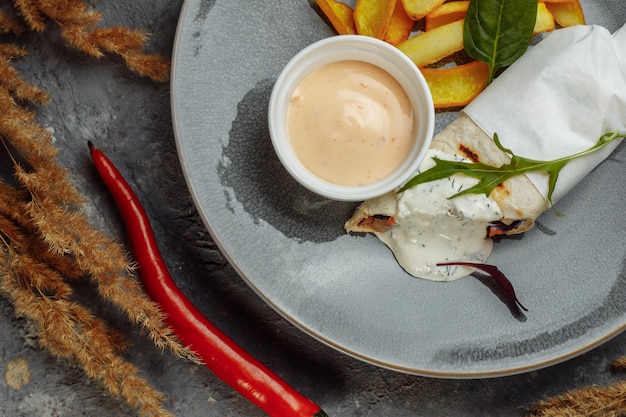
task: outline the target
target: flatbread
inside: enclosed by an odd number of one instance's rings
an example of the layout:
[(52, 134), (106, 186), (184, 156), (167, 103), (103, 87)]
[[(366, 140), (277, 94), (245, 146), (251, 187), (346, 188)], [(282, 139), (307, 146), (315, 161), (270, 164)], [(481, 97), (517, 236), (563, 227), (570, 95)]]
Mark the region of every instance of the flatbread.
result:
[[(503, 213), (500, 221), (506, 225), (512, 225), (509, 229), (504, 229), (502, 233), (508, 235), (522, 233), (532, 228), (537, 217), (543, 213), (548, 207), (548, 203), (532, 182), (524, 175), (519, 175), (509, 179), (494, 189), (490, 195), (499, 205)], [(433, 138), (431, 148), (450, 154), (460, 155), (473, 161), (498, 166), (507, 163), (510, 159), (509, 155), (499, 149), (493, 140), (465, 114), (462, 114)], [(363, 202), (344, 226), (348, 232), (380, 232), (392, 225), (387, 219), (395, 217), (397, 208), (398, 196), (394, 191), (382, 196)]]

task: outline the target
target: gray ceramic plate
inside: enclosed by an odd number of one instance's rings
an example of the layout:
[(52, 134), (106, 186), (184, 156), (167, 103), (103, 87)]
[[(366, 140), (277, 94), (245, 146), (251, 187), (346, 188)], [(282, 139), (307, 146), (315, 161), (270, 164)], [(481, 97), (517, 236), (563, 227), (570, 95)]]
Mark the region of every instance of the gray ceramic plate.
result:
[[(220, 0), (186, 0), (181, 16), (174, 50), (172, 96), (175, 132), (179, 153), (191, 193), (210, 232), (232, 264), (258, 295), (288, 320), (308, 334), (345, 353), (380, 366), (415, 374), (454, 378), (495, 376), (522, 372), (554, 364), (591, 349), (625, 329), (626, 312), (622, 306), (626, 295), (626, 232), (623, 215), (626, 204), (626, 146), (622, 146), (557, 206), (566, 216), (560, 219), (549, 212), (540, 218), (538, 226), (520, 238), (497, 242), (491, 261), (508, 274), (528, 312), (523, 315), (511, 307), (488, 281), (474, 275), (448, 284), (411, 278), (399, 268), (390, 252), (373, 236), (347, 236), (341, 227), (356, 205), (324, 200), (298, 186), (283, 169), (273, 151), (267, 129), (267, 105), (273, 83), (288, 60), (306, 45), (333, 34), (305, 1), (277, 0), (267, 2)], [(588, 22), (601, 24), (613, 31), (626, 22), (626, 4), (621, 0), (582, 0)], [(438, 114), (437, 130), (446, 125), (456, 114)]]

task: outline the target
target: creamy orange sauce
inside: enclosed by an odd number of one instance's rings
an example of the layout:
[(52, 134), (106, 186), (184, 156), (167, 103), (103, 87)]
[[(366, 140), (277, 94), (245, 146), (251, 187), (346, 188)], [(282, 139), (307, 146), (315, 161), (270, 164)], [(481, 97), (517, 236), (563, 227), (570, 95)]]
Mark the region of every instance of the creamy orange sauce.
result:
[(310, 172), (322, 179), (335, 184), (350, 186), (373, 183), (388, 175), (403, 162), (413, 145), (413, 112), (407, 95), (398, 82), (388, 73), (375, 65), (358, 61), (341, 61), (324, 66), (309, 74), (298, 86), (292, 96), (287, 113), (287, 131), (297, 157)]

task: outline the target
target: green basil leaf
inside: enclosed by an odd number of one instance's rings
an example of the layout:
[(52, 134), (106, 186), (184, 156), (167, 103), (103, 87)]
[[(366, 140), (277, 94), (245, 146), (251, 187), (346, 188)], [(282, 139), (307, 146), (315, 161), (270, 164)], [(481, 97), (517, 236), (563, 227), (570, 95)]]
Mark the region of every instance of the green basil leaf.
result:
[(499, 69), (510, 65), (525, 53), (531, 41), (537, 16), (538, 0), (470, 0), (464, 24), (464, 46), (466, 51), (472, 58), (487, 63), (490, 69), (489, 82), (493, 80), (494, 75)]

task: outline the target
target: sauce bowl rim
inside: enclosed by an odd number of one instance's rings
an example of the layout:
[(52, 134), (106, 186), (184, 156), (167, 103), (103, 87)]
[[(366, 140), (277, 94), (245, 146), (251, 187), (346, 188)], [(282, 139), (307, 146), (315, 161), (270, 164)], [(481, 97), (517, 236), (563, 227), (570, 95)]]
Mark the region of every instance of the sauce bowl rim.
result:
[[(293, 178), (304, 187), (317, 194), (330, 199), (340, 201), (360, 201), (380, 196), (401, 186), (412, 177), (425, 157), (432, 140), (435, 122), (434, 106), (428, 84), (417, 66), (402, 52), (394, 46), (378, 39), (361, 35), (336, 35), (316, 42), (304, 48), (293, 57), (282, 70), (273, 87), (269, 102), (268, 117), (270, 136), (275, 151), (281, 163)], [(407, 157), (395, 170), (381, 180), (368, 184), (351, 186), (334, 184), (319, 178), (308, 170), (296, 156), (287, 133), (287, 111), (293, 91), (305, 77), (317, 69), (328, 64), (340, 61), (361, 61), (375, 65), (386, 71), (397, 80), (407, 94), (413, 111), (414, 125), (414, 143)]]

